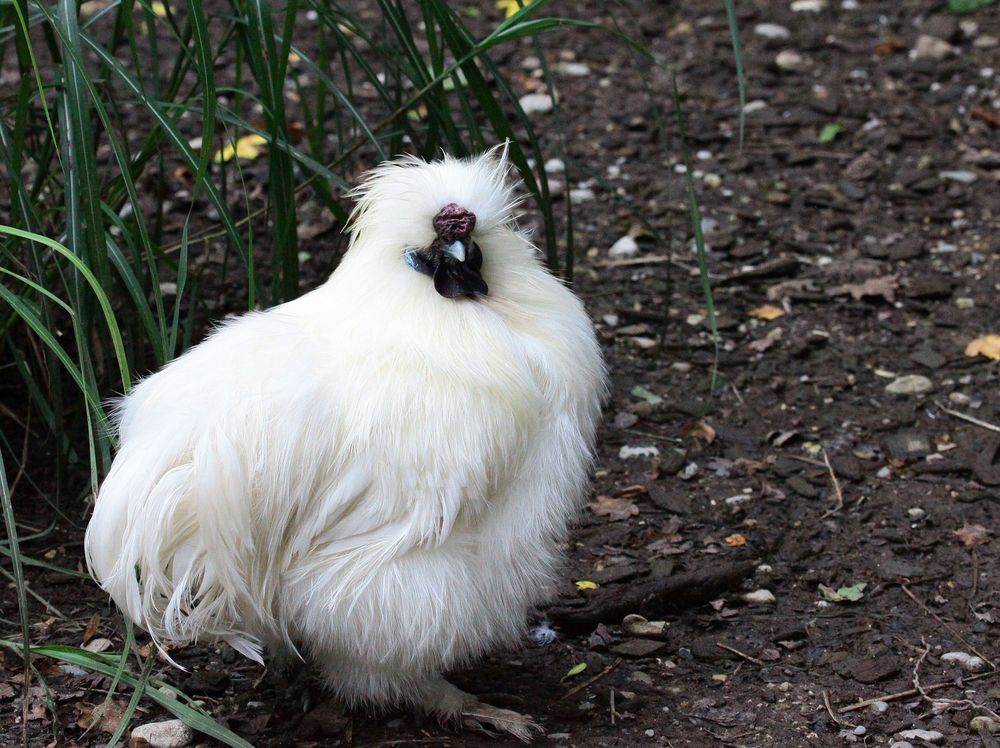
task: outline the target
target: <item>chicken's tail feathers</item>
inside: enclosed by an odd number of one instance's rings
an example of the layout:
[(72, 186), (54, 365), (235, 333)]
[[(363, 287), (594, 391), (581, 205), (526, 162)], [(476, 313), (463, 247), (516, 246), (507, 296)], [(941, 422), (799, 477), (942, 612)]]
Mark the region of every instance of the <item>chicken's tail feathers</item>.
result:
[(262, 645), (258, 637), (242, 629), (242, 621), (247, 620), (248, 596), (245, 582), (238, 573), (239, 565), (231, 562), (232, 533), (239, 533), (240, 518), (229, 515), (229, 540), (220, 540), (213, 548), (205, 542), (204, 521), (192, 496), (192, 484), (198, 480), (191, 460), (171, 466), (157, 465), (158, 456), (145, 460), (133, 454), (116, 460), (99, 493), (85, 537), (85, 553), (89, 571), (122, 611), (157, 643), (220, 638), (253, 661), (262, 662)]

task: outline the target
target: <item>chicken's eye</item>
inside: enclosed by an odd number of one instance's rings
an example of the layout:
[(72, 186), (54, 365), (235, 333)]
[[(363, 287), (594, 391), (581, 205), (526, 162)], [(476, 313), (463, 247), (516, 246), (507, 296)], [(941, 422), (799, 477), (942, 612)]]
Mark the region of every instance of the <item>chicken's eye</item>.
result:
[(433, 277), (435, 271), (439, 263), (428, 250), (423, 250), (416, 248), (409, 248), (404, 251), (404, 256), (407, 263), (411, 268), (423, 274)]

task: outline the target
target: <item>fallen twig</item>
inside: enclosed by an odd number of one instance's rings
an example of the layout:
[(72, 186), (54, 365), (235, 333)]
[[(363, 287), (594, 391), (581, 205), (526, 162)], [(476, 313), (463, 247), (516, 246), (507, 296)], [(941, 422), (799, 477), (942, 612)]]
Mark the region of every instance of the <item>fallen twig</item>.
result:
[(840, 726), (852, 729), (856, 726), (844, 719), (837, 716), (832, 709), (828, 691), (824, 690), (822, 694), (824, 705), (831, 719)]
[[(877, 696), (853, 703), (837, 710), (840, 715), (865, 708), (879, 702), (891, 702), (920, 695), (919, 691), (911, 688), (903, 691)], [(923, 686), (922, 690), (926, 693), (950, 687), (958, 688), (962, 686), (953, 681), (935, 683), (928, 686)], [(998, 675), (997, 670), (963, 677), (962, 682), (964, 683)]]
[(821, 515), (821, 519), (825, 518), (842, 510), (844, 505), (844, 500), (842, 490), (838, 479), (832, 466), (827, 453), (823, 448), (822, 453), (825, 466), (828, 471), (832, 484), (834, 490), (836, 503), (834, 507)]
[(716, 646), (722, 649), (738, 656), (750, 662), (761, 666), (765, 665), (764, 661), (740, 651), (734, 648), (720, 642), (716, 642)]
[(563, 700), (572, 696), (596, 682), (604, 677), (621, 664), (622, 661), (620, 657), (616, 661), (609, 665), (601, 672), (587, 680), (575, 686), (562, 695), (559, 700)]
[(969, 642), (953, 627), (942, 619), (930, 609), (912, 593), (906, 585), (900, 585), (903, 592), (912, 600), (928, 615), (934, 618), (938, 623), (990, 666), (991, 670), (997, 670), (996, 666), (990, 659), (980, 652)]
[(957, 411), (948, 408), (944, 406), (939, 402), (935, 401), (935, 405), (944, 412), (952, 416), (992, 431), (1000, 433), (1000, 426), (987, 422)]

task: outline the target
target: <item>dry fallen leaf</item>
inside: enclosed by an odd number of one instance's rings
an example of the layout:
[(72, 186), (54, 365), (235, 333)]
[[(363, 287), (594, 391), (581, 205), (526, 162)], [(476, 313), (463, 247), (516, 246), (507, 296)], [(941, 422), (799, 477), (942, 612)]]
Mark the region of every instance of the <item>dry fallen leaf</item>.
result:
[(622, 520), (638, 514), (639, 510), (636, 504), (624, 498), (614, 498), (607, 496), (599, 495), (596, 500), (588, 505), (591, 511), (598, 516), (606, 516), (613, 521)]
[(104, 709), (102, 704), (95, 707), (82, 702), (76, 703), (77, 726), (83, 729), (91, 729), (95, 724), (100, 731), (112, 734), (116, 731), (123, 717), (127, 703), (120, 700), (111, 700)]
[(684, 427), (683, 432), (685, 436), (688, 436), (696, 440), (702, 440), (707, 444), (711, 444), (714, 440), (716, 436), (716, 430), (703, 420), (698, 420), (689, 423)]
[(216, 163), (222, 163), (230, 161), (234, 158), (246, 160), (252, 160), (258, 158), (263, 152), (268, 141), (262, 136), (255, 134), (241, 136), (235, 143), (228, 143), (222, 150), (215, 153), (212, 160)]
[(971, 547), (989, 542), (989, 530), (985, 527), (979, 524), (966, 524), (961, 528), (953, 531), (952, 534), (960, 539), (966, 547)]
[(895, 300), (895, 293), (899, 286), (898, 275), (886, 275), (868, 279), (858, 284), (846, 284), (828, 289), (827, 294), (831, 296), (849, 295), (856, 300), (860, 300), (865, 297), (882, 297), (887, 301), (891, 302)]
[(106, 651), (112, 647), (112, 643), (109, 639), (103, 638), (94, 638), (84, 645), (83, 649), (93, 653), (98, 653)]
[(775, 338), (766, 335), (765, 337), (752, 341), (746, 346), (756, 353), (762, 353), (768, 350), (776, 342)]
[(774, 305), (766, 304), (756, 308), (749, 310), (749, 316), (759, 320), (770, 321), (778, 318), (784, 316), (785, 312), (780, 308)]
[(989, 334), (970, 341), (965, 350), (965, 355), (969, 357), (983, 356), (992, 360), (1000, 360), (1000, 335), (994, 334)]
[(95, 637), (96, 634), (101, 621), (101, 618), (99, 614), (95, 613), (91, 618), (85, 628), (83, 635), (83, 644), (85, 644)]
[(728, 536), (724, 539), (727, 546), (734, 548), (745, 546), (748, 540), (742, 535), (737, 533)]

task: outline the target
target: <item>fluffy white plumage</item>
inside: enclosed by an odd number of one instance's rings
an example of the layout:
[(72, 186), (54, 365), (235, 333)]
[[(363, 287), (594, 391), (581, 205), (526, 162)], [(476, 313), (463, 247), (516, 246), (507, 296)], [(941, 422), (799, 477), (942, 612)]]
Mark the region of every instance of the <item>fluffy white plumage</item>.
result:
[[(222, 638), (256, 661), (265, 647), (277, 653), (298, 652), (321, 667), (335, 693), (352, 702), (408, 702), (444, 717), (468, 716), (523, 736), (530, 723), (504, 724), (519, 716), (480, 704), (440, 679), (440, 673), (523, 635), (526, 609), (545, 598), (558, 557), (556, 546), (583, 499), (605, 373), (592, 326), (577, 298), (542, 267), (535, 248), (513, 224), (514, 203), (504, 160), (488, 154), (471, 161), (450, 159), (429, 163), (407, 157), (375, 169), (358, 192), (350, 249), (328, 283), (294, 301), (228, 322), (202, 343), (138, 385), (119, 407), (120, 449), (99, 494), (85, 540), (91, 573), (124, 611), (158, 641)], [(444, 298), (427, 275), (408, 265), (403, 252), (435, 241), (434, 216), (450, 202), (474, 212), (488, 296)]]

